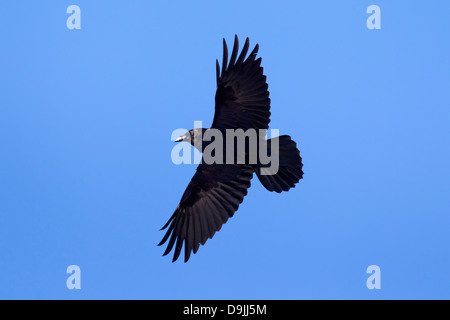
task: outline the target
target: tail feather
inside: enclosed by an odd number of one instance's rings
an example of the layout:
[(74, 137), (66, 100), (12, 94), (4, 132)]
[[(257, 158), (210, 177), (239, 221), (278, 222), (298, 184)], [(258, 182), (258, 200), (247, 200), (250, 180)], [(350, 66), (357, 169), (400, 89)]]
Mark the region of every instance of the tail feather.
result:
[(279, 167), (278, 172), (272, 175), (264, 175), (260, 173), (265, 166), (264, 165), (256, 166), (254, 169), (260, 181), (267, 190), (279, 193), (283, 191), (287, 191), (295, 186), (303, 176), (302, 166), (303, 166), (299, 150), (298, 150), (295, 142), (287, 135), (277, 137), (268, 140), (268, 149), (271, 145), (271, 142), (275, 139), (279, 139)]

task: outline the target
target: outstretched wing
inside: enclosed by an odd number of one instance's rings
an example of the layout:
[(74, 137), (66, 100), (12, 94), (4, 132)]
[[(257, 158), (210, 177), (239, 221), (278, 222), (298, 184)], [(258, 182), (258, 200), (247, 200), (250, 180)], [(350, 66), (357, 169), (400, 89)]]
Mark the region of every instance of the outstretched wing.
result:
[(183, 195), (179, 204), (172, 216), (162, 229), (169, 228), (159, 245), (163, 244), (171, 237), (164, 253), (166, 255), (175, 247), (173, 262), (177, 260), (179, 256), (184, 242), (185, 254), (185, 262), (187, 262), (192, 251), (196, 253), (200, 244), (204, 245), (208, 238), (211, 239), (215, 233), (221, 229), (222, 225), (226, 223), (228, 219), (234, 215), (247, 192), (253, 175), (253, 170), (251, 166), (247, 165), (217, 164), (208, 165), (202, 162), (198, 167), (196, 172)]
[(224, 48), (223, 55), (222, 72), (219, 63), (216, 59), (217, 89), (215, 99), (215, 113), (212, 128), (221, 129), (241, 129), (246, 130), (251, 128), (256, 129), (268, 129), (268, 125), (270, 121), (270, 101), (268, 87), (261, 63), (261, 58), (256, 59), (256, 55), (258, 51), (258, 44), (245, 60), (249, 45), (248, 37), (239, 56), (237, 58), (239, 43), (237, 36), (235, 36), (235, 40), (230, 60), (228, 64), (228, 49), (224, 38), (223, 43)]

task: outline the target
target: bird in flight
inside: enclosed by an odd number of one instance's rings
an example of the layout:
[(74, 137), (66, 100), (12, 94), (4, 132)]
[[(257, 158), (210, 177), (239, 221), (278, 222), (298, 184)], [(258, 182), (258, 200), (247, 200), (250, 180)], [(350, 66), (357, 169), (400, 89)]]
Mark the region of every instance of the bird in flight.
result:
[[(294, 187), (303, 176), (302, 159), (295, 143), (287, 134), (264, 141), (269, 150), (273, 145), (278, 147), (279, 166), (277, 172), (266, 174), (262, 172), (267, 165), (260, 162), (254, 163), (208, 163), (202, 159), (184, 193), (175, 211), (161, 230), (168, 228), (159, 245), (163, 245), (169, 239), (168, 245), (163, 255), (169, 254), (175, 245), (173, 262), (177, 261), (184, 243), (184, 262), (188, 261), (192, 252), (196, 254), (200, 245), (204, 245), (235, 213), (245, 197), (254, 173), (258, 176), (259, 180), (267, 190), (279, 193)], [(261, 63), (261, 58), (256, 58), (259, 47), (257, 43), (246, 59), (249, 46), (248, 37), (238, 57), (239, 43), (236, 35), (230, 59), (228, 62), (228, 49), (224, 38), (223, 43), (223, 56), (222, 69), (216, 59), (216, 72), (217, 88), (215, 98), (215, 115), (210, 129), (200, 128), (193, 129), (174, 141), (179, 142), (184, 141), (189, 142), (201, 152), (211, 143), (202, 137), (208, 130), (213, 129), (224, 132), (228, 129), (257, 130), (267, 130), (270, 122), (270, 101), (268, 87)], [(248, 160), (248, 149), (246, 153)]]

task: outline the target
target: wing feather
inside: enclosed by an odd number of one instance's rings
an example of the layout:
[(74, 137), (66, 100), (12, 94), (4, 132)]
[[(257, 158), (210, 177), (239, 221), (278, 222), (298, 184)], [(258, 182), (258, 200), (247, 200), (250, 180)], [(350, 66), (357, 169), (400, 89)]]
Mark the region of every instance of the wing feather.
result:
[(253, 174), (253, 169), (251, 165), (215, 164), (208, 165), (202, 162), (198, 167), (196, 172), (183, 195), (180, 203), (174, 213), (166, 224), (167, 231), (159, 245), (163, 245), (169, 239), (167, 247), (164, 253), (165, 256), (174, 248), (174, 254), (173, 261), (177, 260), (184, 244), (185, 263), (189, 260), (192, 251), (195, 254), (198, 250), (200, 245), (204, 245), (207, 240), (212, 238), (238, 209), (240, 204), (247, 193)]
[(249, 47), (249, 39), (247, 38), (240, 54), (236, 62), (234, 62), (238, 54), (239, 41), (236, 35), (235, 40), (230, 60), (228, 64), (228, 49), (224, 39), (223, 59), (221, 73), (216, 59), (216, 69), (217, 87), (215, 101), (216, 105), (214, 118), (212, 128), (223, 130), (228, 129), (267, 129), (270, 121), (270, 101), (266, 77), (261, 66), (261, 58), (256, 58), (259, 47), (257, 44), (247, 58), (246, 57)]

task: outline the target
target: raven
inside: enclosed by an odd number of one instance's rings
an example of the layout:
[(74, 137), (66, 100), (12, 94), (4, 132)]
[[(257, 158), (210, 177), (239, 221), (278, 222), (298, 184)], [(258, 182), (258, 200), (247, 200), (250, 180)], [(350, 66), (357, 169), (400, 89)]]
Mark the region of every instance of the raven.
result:
[[(278, 171), (272, 174), (266, 175), (262, 173), (264, 165), (259, 162), (255, 165), (247, 162), (226, 164), (213, 163), (209, 164), (202, 160), (186, 189), (176, 210), (161, 230), (168, 228), (162, 240), (158, 245), (162, 245), (170, 238), (166, 249), (163, 255), (167, 255), (175, 245), (175, 249), (172, 262), (177, 261), (184, 242), (185, 262), (189, 260), (192, 251), (194, 255), (202, 245), (218, 231), (237, 210), (247, 192), (254, 172), (258, 177), (260, 181), (267, 190), (278, 192), (287, 191), (295, 186), (303, 176), (302, 159), (295, 143), (289, 136), (283, 135), (265, 141), (269, 149), (276, 141), (278, 148), (279, 164)], [(228, 62), (228, 49), (225, 39), (223, 39), (223, 60), (222, 69), (216, 59), (216, 72), (217, 88), (215, 98), (215, 114), (211, 128), (224, 132), (228, 129), (257, 130), (267, 130), (270, 122), (270, 101), (268, 87), (261, 63), (261, 58), (256, 58), (259, 47), (257, 43), (250, 55), (246, 58), (249, 47), (248, 37), (238, 57), (239, 40), (236, 34), (230, 60)], [(201, 152), (211, 141), (206, 141), (201, 137), (210, 129), (198, 128), (189, 131), (174, 141), (178, 142), (185, 141), (189, 142)]]

